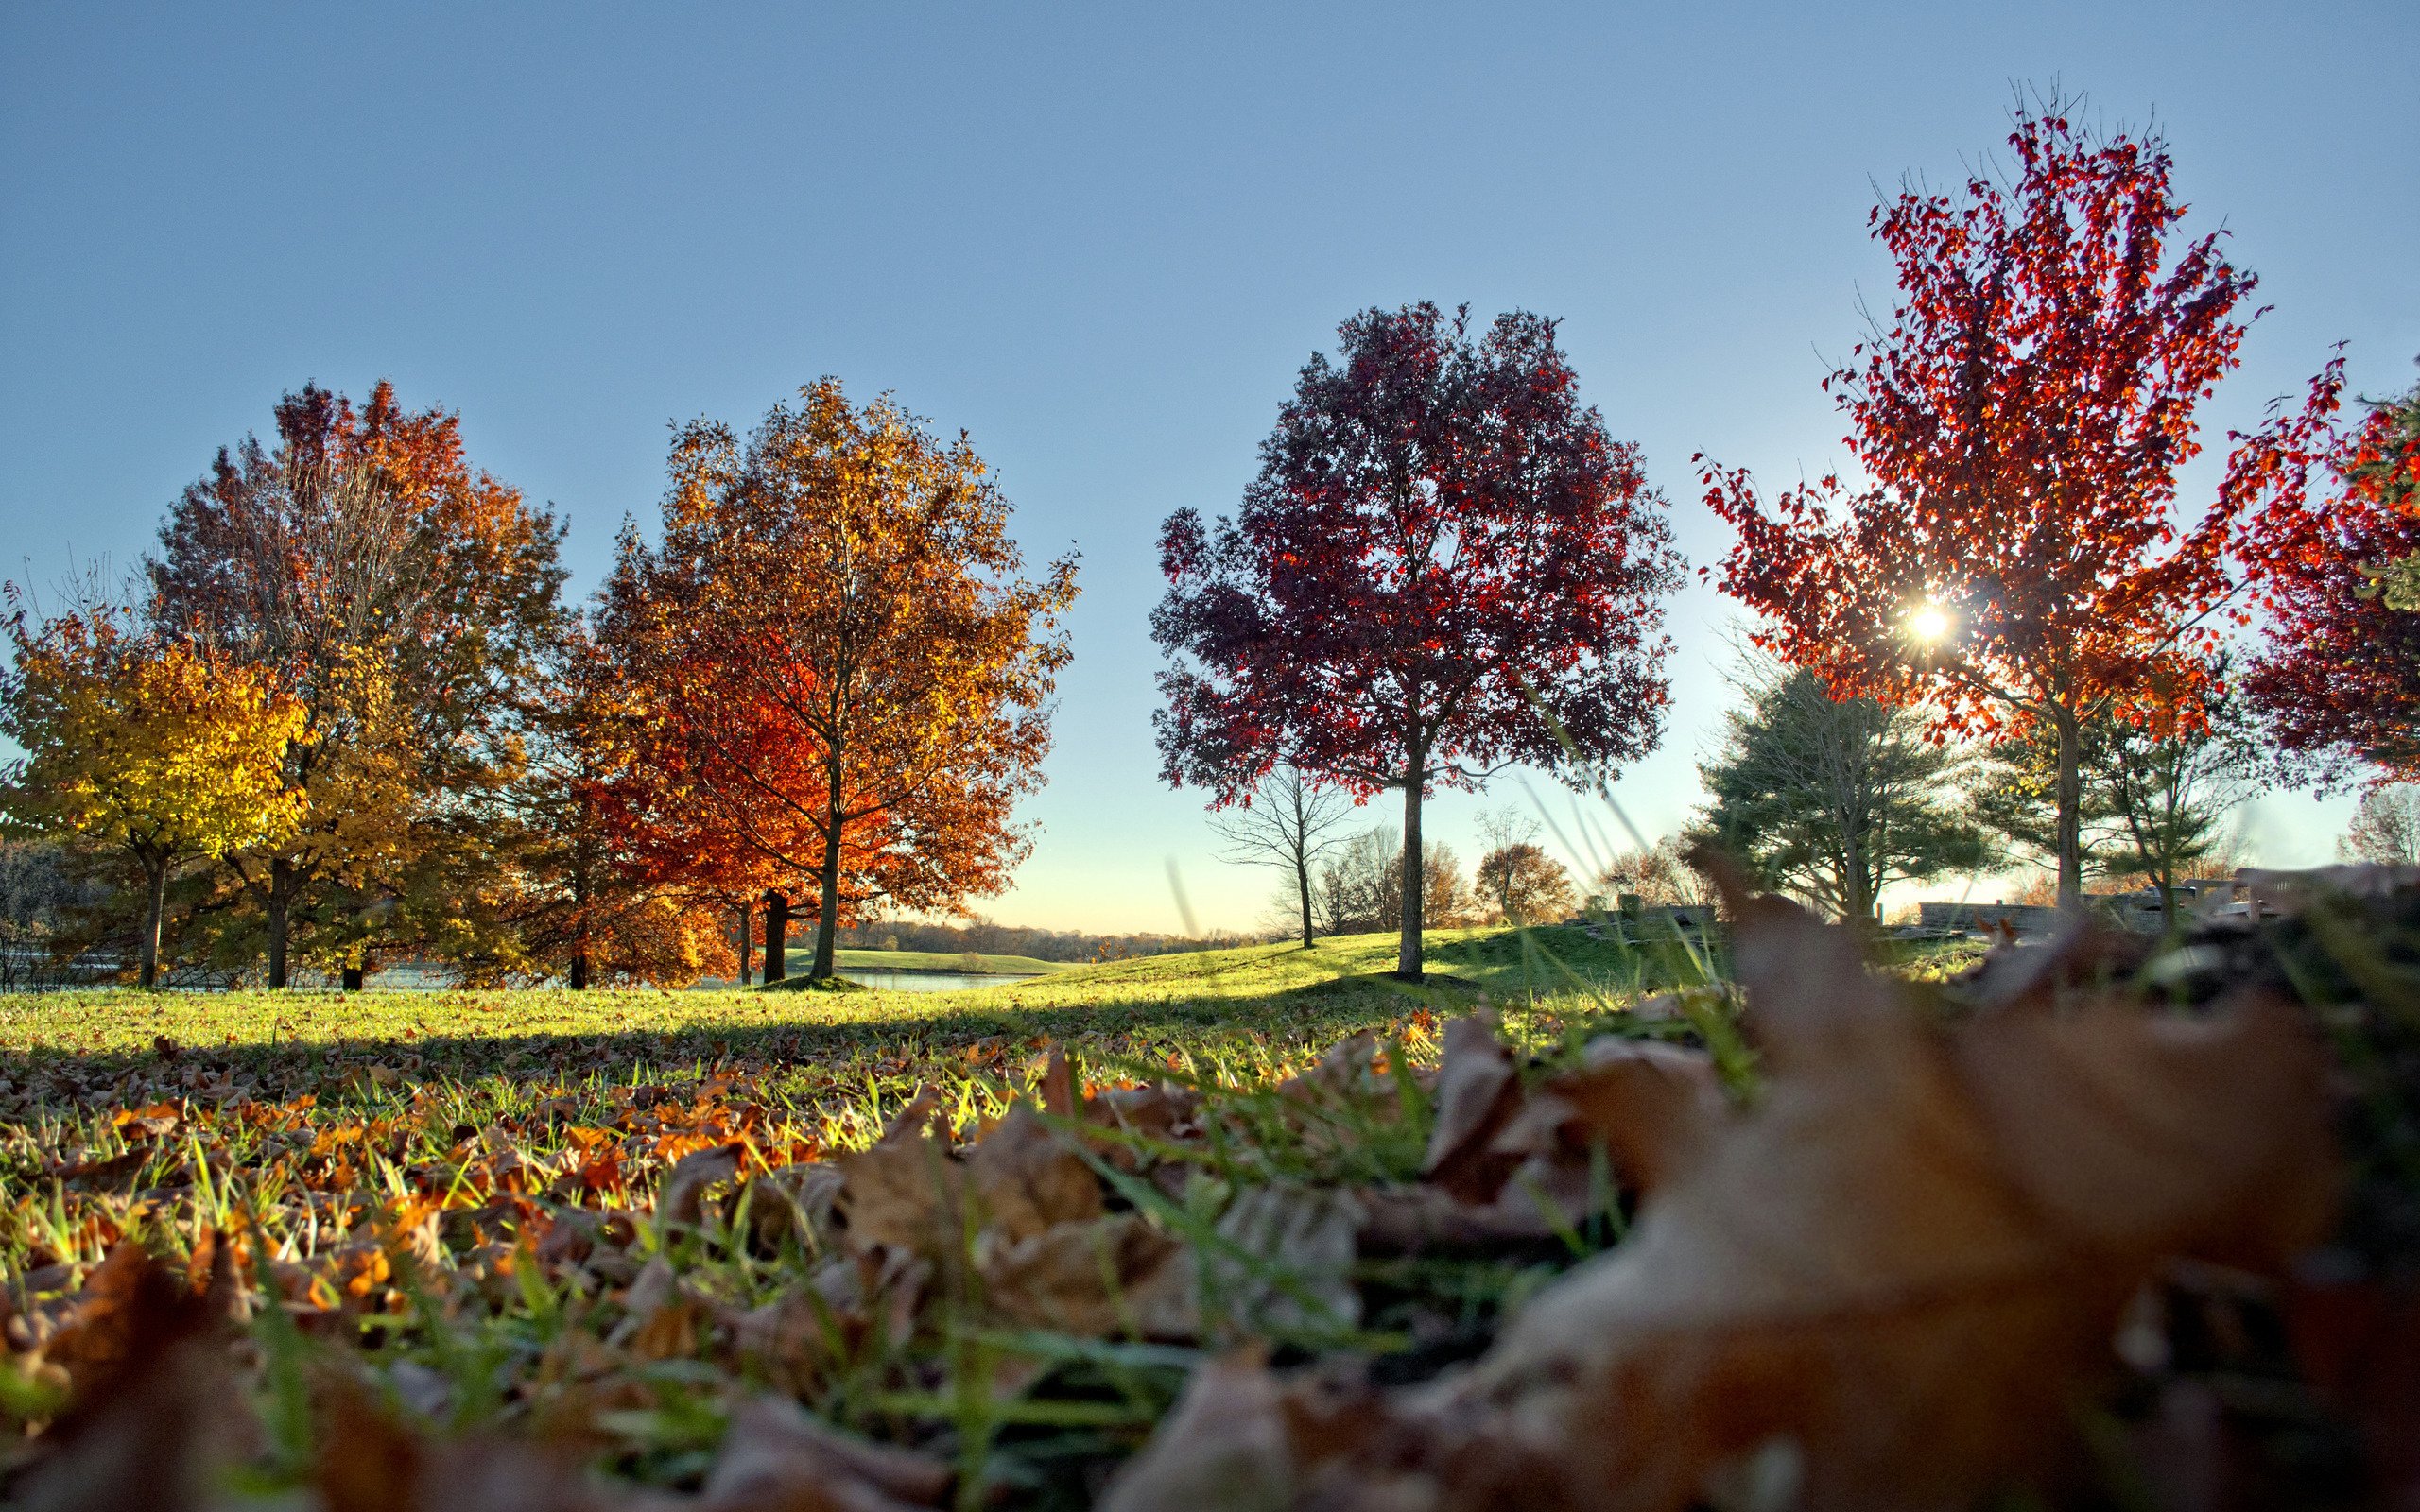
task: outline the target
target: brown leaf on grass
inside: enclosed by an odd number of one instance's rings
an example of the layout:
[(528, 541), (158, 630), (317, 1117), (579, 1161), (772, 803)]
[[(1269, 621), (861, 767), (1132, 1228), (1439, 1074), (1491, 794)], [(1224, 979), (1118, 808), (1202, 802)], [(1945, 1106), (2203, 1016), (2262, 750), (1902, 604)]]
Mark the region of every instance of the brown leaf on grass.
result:
[(1582, 1066), (1548, 1078), (1504, 1131), (1498, 1144), (1530, 1155), (1563, 1155), (1585, 1162), (1590, 1146), (1606, 1148), (1615, 1177), (1626, 1188), (1646, 1192), (1662, 1183), (1676, 1161), (1685, 1158), (1685, 1145), (1719, 1118), (1724, 1108), (1722, 1089), (1711, 1057), (1700, 1050), (1609, 1036), (1593, 1040), (1583, 1048)]
[(650, 1512), (669, 1506), (662, 1500), (619, 1494), (591, 1485), (582, 1474), (572, 1447), (482, 1437), (456, 1440), (424, 1439), (386, 1413), (355, 1382), (339, 1381), (327, 1395), (325, 1431), (314, 1466), (314, 1486), (326, 1512)]
[(1527, 1504), (1657, 1510), (1747, 1500), (1812, 1509), (1965, 1506), (2014, 1482), (2043, 1482), (2066, 1461), (2073, 1403), (2114, 1367), (2113, 1334), (2131, 1296), (2173, 1255), (2273, 1266), (2325, 1231), (2332, 1178), (2319, 1057), (2292, 1009), (2249, 995), (2194, 1018), (2112, 1001), (2008, 1008), (1945, 1030), (1864, 971), (1850, 937), (1723, 876), (1748, 1019), (1770, 1075), (1756, 1107), (1735, 1110), (1707, 1090), (1701, 1071), (1626, 1052), (1578, 1076), (1588, 1131), (1621, 1143), (1638, 1129), (1651, 1187), (1627, 1242), (1539, 1294), (1472, 1369), (1374, 1402), (1324, 1440), (1298, 1429), (1300, 1384), (1204, 1372), (1201, 1400), (1172, 1422), (1112, 1489), (1111, 1506), (1496, 1507)]
[[(819, 1163), (785, 1167), (750, 1177), (741, 1193), (751, 1234), (762, 1252), (773, 1253), (786, 1239), (795, 1238), (807, 1254), (821, 1254), (830, 1243), (838, 1203), (844, 1182), (841, 1172), (832, 1164)], [(738, 1211), (743, 1202), (735, 1199), (734, 1209)]]
[(668, 1261), (660, 1254), (648, 1262), (623, 1297), (624, 1317), (610, 1336), (610, 1342), (643, 1359), (681, 1358), (694, 1354), (712, 1310), (683, 1285)]
[(699, 1512), (889, 1512), (935, 1504), (950, 1484), (951, 1470), (925, 1456), (847, 1436), (786, 1400), (762, 1397), (750, 1402), (735, 1414), (696, 1505)]
[(1065, 1136), (1048, 1126), (1028, 1106), (1020, 1103), (966, 1152), (963, 1160), (965, 1186), (976, 1202), (977, 1221), (984, 1228), (1011, 1242), (1033, 1237), (1061, 1223), (1085, 1223), (1101, 1215), (1104, 1207), (1098, 1179)]
[(1456, 1400), (1566, 1472), (1572, 1496), (1586, 1505), (1685, 1507), (1725, 1469), (1778, 1440), (1796, 1456), (1803, 1506), (1960, 1505), (2006, 1479), (2041, 1475), (2064, 1439), (2066, 1402), (2109, 1360), (2112, 1330), (2127, 1299), (2168, 1254), (2279, 1255), (2321, 1233), (2330, 1178), (2317, 1058), (2290, 1010), (2267, 1001), (2241, 1002), (2208, 1021), (2179, 1020), (2112, 1002), (2077, 1014), (2007, 1014), (1944, 1036), (1863, 969), (1851, 939), (1778, 898), (1752, 896), (1717, 868), (1734, 926), (1736, 962), (1771, 1080), (1759, 1108), (1713, 1119), (1694, 1103), (1629, 1242), (1542, 1294), (1507, 1331)]
[(748, 1145), (735, 1142), (713, 1148), (696, 1151), (678, 1160), (668, 1173), (656, 1201), (658, 1222), (695, 1226), (702, 1220), (702, 1195), (709, 1187), (735, 1177)]
[(833, 1162), (842, 1177), (837, 1206), (846, 1225), (848, 1245), (861, 1255), (890, 1246), (936, 1258), (962, 1242), (964, 1173), (940, 1125), (938, 1095), (926, 1091), (898, 1114), (876, 1143), (865, 1150), (839, 1154)]
[(1082, 1222), (1063, 1223), (989, 1251), (980, 1267), (987, 1298), (994, 1310), (1018, 1324), (1090, 1337), (1123, 1335), (1159, 1339), (1190, 1338), (1199, 1330), (1195, 1271), (1185, 1247), (1135, 1213), (1121, 1213)]
[(1356, 1098), (1368, 1091), (1375, 1077), (1374, 1065), (1381, 1046), (1374, 1031), (1363, 1030), (1330, 1046), (1310, 1069), (1278, 1085), (1279, 1094), (1300, 1101), (1316, 1102)]
[(1493, 1142), (1522, 1105), (1522, 1091), (1512, 1053), (1498, 1041), (1491, 1027), (1479, 1018), (1466, 1017), (1448, 1022), (1443, 1034), (1441, 1062), (1433, 1091), (1435, 1118), (1422, 1168), (1427, 1182), (1466, 1202), (1485, 1202), (1493, 1199), (1520, 1160), (1519, 1154), (1495, 1148)]
[(1052, 1044), (1044, 1074), (1036, 1087), (1043, 1111), (1060, 1118), (1075, 1118), (1080, 1111), (1077, 1087), (1073, 1068), (1063, 1046)]
[(68, 1407), (33, 1446), (32, 1459), (9, 1485), (9, 1505), (30, 1512), (180, 1512), (202, 1507), (212, 1461), (243, 1453), (254, 1433), (241, 1395), (233, 1388), (218, 1332), (219, 1303), (194, 1292), (135, 1245), (124, 1243), (95, 1270), (74, 1319), (44, 1343), (43, 1357), (67, 1370), (75, 1391)]
[[(1480, 1142), (1474, 1133), (1456, 1136), (1464, 1178), (1455, 1187), (1439, 1181), (1362, 1192), (1367, 1215), (1359, 1238), (1365, 1253), (1416, 1253), (1432, 1249), (1480, 1249), (1495, 1245), (1552, 1240), (1577, 1231), (1613, 1194), (1595, 1165), (1599, 1147), (1606, 1152), (1605, 1177), (1620, 1188), (1643, 1192), (1662, 1180), (1668, 1148), (1721, 1109), (1723, 1095), (1710, 1057), (1696, 1050), (1609, 1036), (1584, 1046), (1582, 1066), (1544, 1080), (1523, 1099), (1498, 1094), (1482, 1119), (1457, 1118), (1457, 1125), (1485, 1129), (1484, 1164), (1467, 1153)], [(1441, 1129), (1446, 1124), (1445, 1089), (1454, 1078), (1452, 1027), (1448, 1030), (1448, 1060), (1439, 1077)]]

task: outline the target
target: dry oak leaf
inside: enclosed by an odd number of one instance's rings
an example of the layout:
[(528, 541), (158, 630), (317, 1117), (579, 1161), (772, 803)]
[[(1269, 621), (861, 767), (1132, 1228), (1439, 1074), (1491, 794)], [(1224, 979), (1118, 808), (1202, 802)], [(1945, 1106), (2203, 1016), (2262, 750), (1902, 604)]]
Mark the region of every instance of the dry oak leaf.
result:
[(862, 1255), (889, 1246), (937, 1257), (961, 1243), (964, 1172), (939, 1125), (939, 1097), (929, 1091), (919, 1096), (894, 1119), (880, 1140), (865, 1150), (839, 1154), (833, 1161), (842, 1178), (836, 1205), (845, 1223), (849, 1246)]
[(1158, 1339), (1189, 1339), (1199, 1332), (1196, 1272), (1185, 1247), (1134, 1212), (1063, 1224), (989, 1251), (980, 1266), (986, 1298), (994, 1310), (1016, 1323), (1088, 1337), (1120, 1335)]
[(2063, 1449), (2068, 1403), (2111, 1361), (2110, 1337), (2129, 1296), (2171, 1254), (2273, 1263), (2324, 1234), (2334, 1184), (2320, 1059), (2293, 1008), (2265, 998), (2239, 998), (2204, 1020), (2168, 1016), (2110, 1000), (2069, 1012), (2002, 1012), (1945, 1033), (1864, 970), (1850, 936), (1721, 873), (1738, 968), (1771, 1082), (1754, 1109), (1682, 1117), (1640, 1133), (1639, 1147), (1665, 1176), (1626, 1242), (1539, 1295), (1466, 1380), (1441, 1384), (1427, 1408), (1557, 1465), (1576, 1506), (1678, 1509), (1776, 1443), (1797, 1477), (1797, 1504), (1809, 1509), (1962, 1506), (2000, 1484), (2042, 1477)]
[(1228, 1321), (1247, 1332), (1350, 1329), (1360, 1321), (1360, 1297), (1352, 1274), (1367, 1209), (1358, 1194), (1339, 1189), (1273, 1185), (1243, 1191), (1215, 1226), (1220, 1243), (1198, 1257), (1206, 1301)]
[[(232, 1387), (219, 1324), (226, 1312), (223, 1297), (199, 1294), (137, 1246), (122, 1242), (94, 1272), (75, 1318), (44, 1344), (47, 1356), (69, 1370), (76, 1391), (66, 1410), (31, 1446), (30, 1463), (16, 1466), (6, 1488), (9, 1505), (29, 1512), (199, 1512), (218, 1462), (237, 1459), (256, 1446), (257, 1429), (243, 1395)], [(233, 1256), (223, 1244), (216, 1248), (209, 1293), (221, 1293), (233, 1284)]]
[(1522, 1091), (1512, 1056), (1482, 1019), (1468, 1017), (1449, 1021), (1443, 1032), (1441, 1062), (1433, 1091), (1434, 1121), (1422, 1169), (1425, 1180), (1461, 1199), (1474, 1203), (1492, 1200), (1520, 1159), (1519, 1154), (1495, 1149), (1493, 1143), (1522, 1105)]
[[(1522, 1100), (1499, 1097), (1481, 1121), (1454, 1120), (1490, 1131), (1483, 1149), (1488, 1165), (1471, 1158), (1476, 1135), (1458, 1135), (1450, 1148), (1462, 1152), (1453, 1160), (1431, 1160), (1438, 1170), (1458, 1162), (1466, 1178), (1454, 1190), (1438, 1183), (1376, 1188), (1360, 1194), (1368, 1211), (1359, 1239), (1365, 1254), (1417, 1253), (1433, 1249), (1472, 1249), (1556, 1239), (1582, 1228), (1611, 1196), (1595, 1164), (1598, 1148), (1606, 1151), (1605, 1174), (1621, 1187), (1643, 1193), (1663, 1177), (1655, 1160), (1655, 1131), (1676, 1119), (1714, 1116), (1722, 1104), (1721, 1087), (1709, 1056), (1681, 1047), (1607, 1035), (1583, 1046), (1581, 1067), (1546, 1078)], [(1448, 1026), (1446, 1063), (1439, 1078), (1441, 1131), (1449, 1125), (1444, 1092), (1455, 1081), (1455, 1026)]]
[(985, 1229), (1010, 1242), (1036, 1237), (1058, 1224), (1090, 1222), (1104, 1211), (1100, 1182), (1065, 1136), (1050, 1128), (1028, 1106), (1020, 1103), (966, 1152), (963, 1160), (965, 1183), (976, 1202), (977, 1218)]
[(677, 1161), (666, 1176), (655, 1205), (658, 1222), (695, 1226), (702, 1220), (702, 1194), (711, 1186), (735, 1177), (749, 1147), (743, 1143), (734, 1143), (693, 1152)]

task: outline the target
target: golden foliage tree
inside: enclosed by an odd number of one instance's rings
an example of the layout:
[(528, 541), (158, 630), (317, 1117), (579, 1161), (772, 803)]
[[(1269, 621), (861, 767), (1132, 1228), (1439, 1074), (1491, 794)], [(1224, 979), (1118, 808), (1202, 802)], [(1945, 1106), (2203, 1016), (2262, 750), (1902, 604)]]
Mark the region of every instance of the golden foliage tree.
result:
[[(723, 424), (700, 420), (675, 435), (660, 546), (626, 532), (598, 619), (598, 639), (622, 685), (641, 758), (624, 763), (616, 804), (636, 853), (674, 835), (683, 865), (702, 875), (765, 877), (774, 919), (786, 919), (790, 879), (811, 878), (815, 978), (832, 974), (836, 928), (870, 904), (948, 909), (1002, 886), (1030, 843), (1010, 819), (1014, 799), (1036, 785), (1048, 740), (1048, 697), (1069, 653), (1057, 623), (1077, 593), (1072, 556), (1029, 579), (1007, 529), (1011, 507), (965, 438), (944, 444), (886, 396), (856, 406), (829, 377), (802, 389), (799, 405), (777, 404), (745, 442)], [(769, 943), (768, 978), (783, 971), (778, 946)]]
[(19, 610), (7, 624), (16, 662), (0, 687), (0, 730), (27, 752), (7, 769), (6, 808), (13, 823), (126, 853), (143, 872), (147, 910), (140, 941), (140, 982), (155, 986), (168, 876), (180, 860), (280, 842), (292, 832), (303, 810), (302, 795), (284, 783), (282, 767), (288, 747), (302, 733), (305, 713), (298, 701), (272, 692), (259, 676), (210, 653), (147, 635), (123, 612), (104, 609), (71, 613), (36, 626)]

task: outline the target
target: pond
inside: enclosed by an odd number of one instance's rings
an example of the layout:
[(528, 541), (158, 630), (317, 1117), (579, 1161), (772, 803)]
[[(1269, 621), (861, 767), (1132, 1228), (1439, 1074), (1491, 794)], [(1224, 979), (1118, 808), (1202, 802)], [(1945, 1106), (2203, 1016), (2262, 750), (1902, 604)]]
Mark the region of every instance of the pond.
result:
[(988, 974), (939, 971), (915, 971), (849, 969), (839, 973), (848, 979), (877, 989), (914, 992), (942, 992), (992, 987), (1034, 979), (1031, 975)]

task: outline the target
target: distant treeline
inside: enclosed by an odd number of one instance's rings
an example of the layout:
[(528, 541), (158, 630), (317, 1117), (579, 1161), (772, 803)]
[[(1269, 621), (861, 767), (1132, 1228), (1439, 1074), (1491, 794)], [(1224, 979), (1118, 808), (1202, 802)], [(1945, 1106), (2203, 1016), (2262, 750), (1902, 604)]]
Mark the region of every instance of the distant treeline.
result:
[(1099, 935), (1002, 924), (979, 918), (961, 924), (907, 920), (873, 921), (840, 931), (839, 943), (848, 948), (1020, 955), (1051, 962), (1090, 962), (1231, 947), (1266, 937), (1221, 931), (1200, 936), (1184, 936), (1149, 932)]

